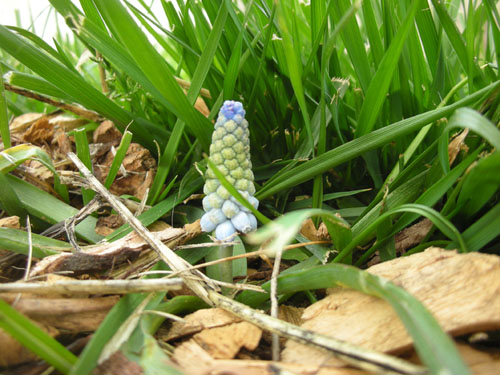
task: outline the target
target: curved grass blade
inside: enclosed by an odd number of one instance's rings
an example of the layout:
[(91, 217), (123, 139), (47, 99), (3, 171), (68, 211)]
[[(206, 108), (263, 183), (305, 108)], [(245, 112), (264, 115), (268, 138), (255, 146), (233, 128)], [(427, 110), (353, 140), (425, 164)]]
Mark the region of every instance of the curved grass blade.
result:
[(500, 186), (500, 173), (497, 172), (500, 170), (500, 152), (494, 152), (478, 162), (466, 176), (461, 189), (457, 202), (457, 206), (463, 205), (460, 211), (467, 217), (470, 217), (479, 211), (490, 199)]
[(0, 298), (0, 328), (11, 335), (23, 345), (41, 358), (64, 374), (68, 374), (76, 361), (76, 357), (62, 345), (46, 333), (29, 319), (17, 311)]
[(498, 150), (500, 150), (500, 131), (487, 119), (480, 114), (480, 113), (469, 108), (459, 108), (451, 118), (448, 124), (445, 128), (439, 142), (439, 159), (442, 167), (445, 172), (449, 171), (448, 155), (447, 151), (448, 143), (448, 135), (450, 130), (456, 128), (468, 128), (481, 136), (494, 147)]
[(20, 144), (0, 152), (0, 173), (5, 174), (13, 170), (26, 161), (31, 159), (39, 162), (49, 169), (53, 173), (54, 179), (54, 187), (56, 191), (65, 201), (69, 201), (67, 187), (61, 184), (60, 181), (59, 176), (55, 168), (49, 155), (42, 149), (36, 146), (29, 144)]
[(334, 258), (333, 262), (341, 262), (344, 257), (348, 255), (360, 244), (372, 234), (376, 230), (377, 226), (383, 223), (385, 219), (396, 213), (411, 212), (425, 217), (432, 221), (434, 225), (440, 229), (445, 235), (459, 244), (461, 252), (467, 252), (468, 248), (465, 241), (460, 233), (452, 223), (438, 212), (427, 206), (419, 204), (405, 204), (387, 211), (381, 215), (361, 232), (354, 237), (350, 243)]
[(349, 229), (347, 223), (330, 211), (312, 208), (314, 209), (299, 210), (291, 212), (284, 215), (273, 221), (268, 222), (266, 225), (255, 232), (249, 234), (247, 237), (249, 243), (260, 244), (268, 241), (264, 248), (267, 255), (273, 258), (277, 252), (292, 241), (300, 231), (304, 221), (311, 217), (320, 216), (328, 220), (328, 227), (337, 224), (345, 229)]
[[(468, 245), (470, 251), (479, 251), (491, 241), (500, 235), (500, 204), (497, 204), (492, 208), (488, 212), (475, 222), (466, 230), (462, 234), (464, 239)], [(447, 248), (456, 248), (457, 243), (453, 243)]]
[(26, 209), (19, 198), (16, 192), (9, 183), (5, 174), (0, 173), (0, 206), (8, 215), (13, 216), (18, 216), (23, 223), (27, 219), (28, 213)]

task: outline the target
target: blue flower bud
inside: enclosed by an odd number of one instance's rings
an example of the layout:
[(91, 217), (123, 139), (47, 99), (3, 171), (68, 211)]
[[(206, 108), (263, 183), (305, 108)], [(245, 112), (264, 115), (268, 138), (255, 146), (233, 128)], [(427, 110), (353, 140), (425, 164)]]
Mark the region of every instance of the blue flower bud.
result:
[(227, 240), (236, 233), (236, 229), (235, 228), (230, 220), (226, 220), (217, 226), (215, 230), (215, 238), (221, 241)]
[(248, 233), (256, 229), (257, 225), (257, 223), (255, 218), (253, 214), (242, 211), (241, 211), (231, 219), (231, 221), (234, 227), (239, 231), (243, 233)]

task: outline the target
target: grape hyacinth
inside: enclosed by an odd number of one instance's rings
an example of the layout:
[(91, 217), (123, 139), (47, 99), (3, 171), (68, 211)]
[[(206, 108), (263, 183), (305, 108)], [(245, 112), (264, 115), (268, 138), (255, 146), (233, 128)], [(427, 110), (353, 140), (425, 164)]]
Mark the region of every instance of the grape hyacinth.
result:
[[(236, 101), (225, 101), (219, 113), (212, 136), (212, 142), (210, 148), (210, 159), (224, 175), (227, 180), (257, 209), (259, 202), (254, 196), (255, 188), (253, 183), (254, 179), (250, 157), (248, 121), (244, 119), (245, 111), (241, 103)], [(205, 197), (202, 202), (205, 213), (200, 222), (202, 230), (206, 232), (215, 231), (215, 238), (222, 241), (231, 239), (236, 232), (247, 233), (257, 228), (257, 222), (255, 216), (245, 207), (240, 204), (221, 184), (211, 169), (207, 169), (204, 189)]]

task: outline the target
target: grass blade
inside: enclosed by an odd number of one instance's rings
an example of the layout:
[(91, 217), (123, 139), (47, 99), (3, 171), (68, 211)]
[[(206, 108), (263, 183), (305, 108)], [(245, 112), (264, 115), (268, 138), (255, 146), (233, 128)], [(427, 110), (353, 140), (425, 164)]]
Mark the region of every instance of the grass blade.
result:
[[(104, 183), (104, 186), (108, 189), (110, 188), (115, 179), (119, 169), (124, 159), (127, 152), (132, 139), (132, 133), (128, 131), (125, 131), (118, 147), (112, 163), (109, 169), (108, 174)], [(81, 161), (85, 160), (80, 158)]]
[(9, 128), (8, 111), (7, 104), (4, 91), (3, 74), (3, 68), (1, 63), (0, 66), (0, 135), (5, 149), (11, 148), (10, 132)]
[(420, 0), (411, 2), (411, 6), (403, 22), (381, 61), (376, 73), (371, 80), (365, 95), (365, 99), (361, 108), (357, 123), (356, 134), (358, 137), (369, 133), (373, 128), (386, 97), (393, 75), (398, 63), (403, 46), (413, 25), (415, 16), (420, 7)]
[[(9, 228), (0, 228), (0, 247), (2, 248), (19, 254), (28, 255), (29, 250), (28, 233), (22, 230)], [(63, 251), (68, 251), (72, 249), (71, 245), (65, 242), (32, 233), (32, 256), (38, 258), (43, 258), (47, 256), (57, 254)]]

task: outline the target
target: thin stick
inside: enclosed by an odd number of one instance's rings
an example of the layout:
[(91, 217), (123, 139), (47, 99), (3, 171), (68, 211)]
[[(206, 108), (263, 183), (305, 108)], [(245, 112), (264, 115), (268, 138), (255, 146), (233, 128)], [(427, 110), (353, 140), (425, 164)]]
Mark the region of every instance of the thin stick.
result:
[(76, 105), (64, 103), (64, 102), (54, 100), (45, 96), (35, 93), (31, 91), (19, 88), (6, 83), (4, 83), (5, 89), (20, 95), (60, 108), (74, 113), (82, 117), (94, 122), (100, 122), (104, 120), (99, 114)]
[(94, 294), (121, 294), (136, 293), (153, 292), (173, 290), (181, 290), (183, 283), (181, 278), (168, 279), (162, 278), (160, 279), (120, 280), (60, 280), (56, 282), (22, 282), (6, 283), (0, 284), (0, 293), (5, 292), (9, 292), (30, 293), (42, 295), (53, 294), (75, 294), (79, 293)]
[(32, 258), (33, 249), (32, 246), (32, 233), (30, 219), (28, 214), (26, 217), (26, 225), (28, 237), (28, 255), (27, 264), (23, 280), (26, 281), (29, 279), (29, 275), (31, 270)]
[[(26, 217), (26, 224), (28, 239), (28, 255), (26, 267), (25, 272), (23, 278), (24, 281), (28, 281), (31, 268), (32, 258), (32, 234), (30, 221), (29, 216), (28, 214)], [(23, 293), (19, 293), (16, 297), (11, 306), (15, 306), (19, 301)]]

